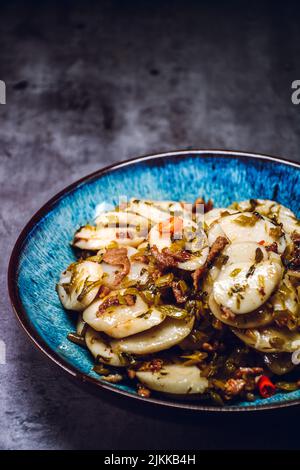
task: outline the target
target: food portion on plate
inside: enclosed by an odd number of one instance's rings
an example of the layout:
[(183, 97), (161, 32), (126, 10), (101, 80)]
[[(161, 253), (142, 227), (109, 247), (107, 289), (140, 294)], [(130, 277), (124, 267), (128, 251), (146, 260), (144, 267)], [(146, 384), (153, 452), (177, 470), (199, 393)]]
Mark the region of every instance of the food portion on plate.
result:
[(145, 397), (158, 393), (170, 394), (175, 397), (208, 400), (219, 405), (241, 401), (252, 401), (258, 396), (266, 398), (277, 392), (289, 392), (300, 388), (300, 222), (291, 210), (274, 201), (253, 199), (234, 203), (227, 208), (214, 208), (211, 199), (207, 203), (199, 197), (193, 205), (181, 202), (131, 199), (112, 210), (98, 214), (94, 224), (81, 227), (75, 234), (72, 244), (78, 260), (70, 264), (62, 274), (57, 285), (58, 295), (63, 305), (77, 321), (77, 332), (69, 332), (68, 339), (87, 348), (95, 359), (94, 371), (107, 383), (130, 382), (135, 383), (139, 395)]

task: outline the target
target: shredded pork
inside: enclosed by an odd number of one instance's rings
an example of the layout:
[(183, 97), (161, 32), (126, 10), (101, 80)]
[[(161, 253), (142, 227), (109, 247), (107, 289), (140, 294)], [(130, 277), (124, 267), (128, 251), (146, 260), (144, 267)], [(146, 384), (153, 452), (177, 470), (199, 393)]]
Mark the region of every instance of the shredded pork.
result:
[(118, 285), (130, 271), (130, 263), (129, 259), (127, 255), (127, 249), (123, 247), (121, 248), (115, 248), (107, 249), (103, 257), (103, 261), (111, 265), (116, 266), (120, 266), (122, 269), (115, 275), (115, 279), (113, 283), (114, 286)]
[(221, 253), (227, 244), (229, 243), (226, 237), (220, 236), (218, 236), (214, 243), (212, 245), (208, 256), (205, 265), (195, 270), (193, 274), (192, 275), (194, 288), (197, 289), (199, 285), (200, 280), (207, 271), (212, 265), (215, 260)]

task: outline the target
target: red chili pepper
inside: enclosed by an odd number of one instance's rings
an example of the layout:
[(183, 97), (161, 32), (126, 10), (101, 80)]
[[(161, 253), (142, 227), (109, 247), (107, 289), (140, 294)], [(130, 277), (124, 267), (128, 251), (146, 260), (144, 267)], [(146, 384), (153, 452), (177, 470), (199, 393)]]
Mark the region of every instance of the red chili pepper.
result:
[(181, 218), (175, 217), (171, 217), (170, 219), (160, 222), (158, 225), (160, 236), (164, 233), (176, 234), (180, 234), (182, 232), (183, 228), (183, 221)]
[(259, 379), (257, 384), (259, 389), (260, 394), (263, 398), (267, 398), (271, 396), (275, 393), (276, 388), (275, 386), (267, 376), (263, 375), (259, 378)]
[(258, 242), (259, 245), (263, 245), (266, 243), (264, 242), (266, 241), (262, 240)]

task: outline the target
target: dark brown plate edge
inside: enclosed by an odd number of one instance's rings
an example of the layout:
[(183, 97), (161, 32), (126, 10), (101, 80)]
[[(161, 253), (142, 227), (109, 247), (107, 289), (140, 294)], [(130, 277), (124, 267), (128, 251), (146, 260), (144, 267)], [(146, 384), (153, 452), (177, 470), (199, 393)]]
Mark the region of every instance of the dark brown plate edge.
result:
[(188, 157), (219, 157), (262, 160), (288, 165), (299, 169), (300, 165), (296, 162), (270, 155), (232, 150), (211, 149), (207, 150), (185, 149), (181, 150), (152, 154), (129, 159), (112, 164), (83, 177), (71, 184), (55, 195), (35, 213), (22, 230), (14, 246), (9, 260), (7, 281), (10, 300), (15, 314), (21, 326), (36, 347), (71, 378), (82, 384), (105, 391), (111, 391), (125, 397), (153, 404), (171, 408), (198, 411), (229, 412), (254, 411), (283, 408), (300, 404), (300, 399), (288, 401), (284, 403), (260, 405), (256, 406), (228, 406), (220, 407), (212, 406), (154, 398), (145, 398), (116, 388), (112, 385), (104, 383), (79, 371), (53, 351), (40, 336), (30, 322), (21, 301), (17, 286), (17, 281), (19, 258), (22, 248), (28, 236), (37, 223), (58, 203), (60, 199), (84, 183), (85, 184), (101, 177), (108, 173), (134, 164), (167, 158)]

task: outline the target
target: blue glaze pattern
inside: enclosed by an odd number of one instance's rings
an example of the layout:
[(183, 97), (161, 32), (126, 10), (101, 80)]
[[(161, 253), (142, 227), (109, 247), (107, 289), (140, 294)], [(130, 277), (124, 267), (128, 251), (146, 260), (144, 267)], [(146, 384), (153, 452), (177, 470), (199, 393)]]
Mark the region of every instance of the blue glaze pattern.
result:
[[(66, 338), (68, 332), (74, 330), (75, 318), (62, 308), (55, 290), (56, 283), (62, 270), (75, 258), (70, 245), (74, 232), (82, 225), (93, 220), (96, 205), (104, 201), (111, 204), (117, 204), (119, 196), (158, 199), (168, 199), (192, 201), (199, 196), (213, 199), (215, 206), (226, 206), (235, 200), (254, 198), (274, 199), (290, 208), (299, 216), (300, 184), (300, 169), (295, 167), (271, 161), (233, 156), (229, 158), (219, 155), (186, 155), (181, 157), (169, 156), (165, 158), (136, 162), (82, 183), (59, 199), (46, 215), (37, 223), (28, 235), (23, 246), (19, 259), (17, 284), (21, 300), (31, 324), (50, 348), (81, 372), (101, 380), (98, 375), (91, 371), (94, 361), (87, 351), (69, 342)], [(300, 399), (300, 390), (287, 394), (278, 394), (268, 399), (258, 399), (253, 402), (238, 404), (249, 407), (271, 403), (281, 403), (287, 400)], [(134, 394), (135, 390), (121, 384), (113, 385)]]

